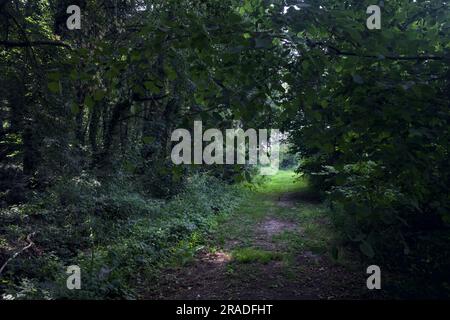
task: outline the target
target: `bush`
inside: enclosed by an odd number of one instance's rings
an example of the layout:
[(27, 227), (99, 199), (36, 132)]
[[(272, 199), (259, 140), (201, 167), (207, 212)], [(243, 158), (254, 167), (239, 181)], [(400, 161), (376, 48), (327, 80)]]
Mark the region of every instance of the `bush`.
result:
[[(173, 248), (194, 233), (203, 233), (208, 230), (217, 215), (230, 213), (238, 203), (241, 193), (237, 187), (228, 185), (213, 177), (197, 174), (186, 179), (181, 193), (167, 201), (148, 199), (119, 180), (115, 183), (103, 184), (86, 176), (61, 182), (33, 204), (2, 212), (0, 219), (2, 228), (9, 237), (0, 242), (3, 256), (10, 256), (13, 249), (7, 252), (4, 248), (16, 241), (17, 237), (32, 231), (37, 231), (34, 241), (36, 246), (20, 255), (9, 263), (4, 272), (5, 279), (0, 285), (5, 297), (17, 299), (52, 298), (87, 298), (91, 299), (104, 298), (136, 298), (136, 289), (139, 285), (139, 277), (144, 271), (155, 270), (173, 253)], [(70, 265), (79, 265), (82, 271), (82, 289), (70, 291), (66, 287), (66, 268)], [(2, 223), (8, 220), (9, 224)]]
[(396, 279), (392, 282), (401, 296), (420, 297), (446, 297), (450, 296), (447, 280), (450, 276), (450, 249), (448, 245), (450, 238), (449, 228), (444, 222), (442, 217), (432, 212), (424, 212), (424, 206), (404, 190), (387, 175), (383, 166), (372, 161), (362, 161), (357, 163), (344, 166), (340, 171), (331, 166), (326, 168), (329, 176), (336, 184), (329, 192), (330, 213), (335, 225), (342, 235), (344, 241), (357, 247), (369, 263), (382, 264), (389, 270), (403, 275), (402, 279)]

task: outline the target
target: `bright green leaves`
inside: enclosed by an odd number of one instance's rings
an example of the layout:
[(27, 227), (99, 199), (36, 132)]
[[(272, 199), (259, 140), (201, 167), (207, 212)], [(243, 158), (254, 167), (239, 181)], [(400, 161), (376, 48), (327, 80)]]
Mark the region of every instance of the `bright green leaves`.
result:
[(245, 0), (242, 6), (238, 10), (240, 14), (245, 14), (245, 13), (249, 14), (253, 12), (256, 8), (256, 3), (259, 1), (251, 0)]

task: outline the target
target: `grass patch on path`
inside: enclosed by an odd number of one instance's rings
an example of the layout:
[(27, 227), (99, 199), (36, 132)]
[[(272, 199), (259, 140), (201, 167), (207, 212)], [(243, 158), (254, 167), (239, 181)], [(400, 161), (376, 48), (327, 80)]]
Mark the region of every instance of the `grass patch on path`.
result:
[[(267, 249), (271, 245), (264, 245), (263, 241), (271, 243), (274, 251), (283, 251), (293, 254), (299, 250), (310, 250), (315, 252), (326, 253), (332, 237), (332, 232), (326, 219), (324, 206), (320, 203), (304, 202), (301, 195), (309, 194), (307, 181), (292, 171), (280, 171), (277, 175), (264, 177), (255, 189), (242, 204), (239, 209), (229, 216), (222, 217), (218, 224), (218, 228), (213, 233), (209, 243), (213, 246), (228, 250), (251, 247), (259, 249)], [(282, 206), (285, 195), (292, 196), (289, 200), (293, 206)], [(280, 226), (280, 230), (269, 229), (271, 225)], [(277, 250), (278, 244), (284, 249)]]
[(257, 262), (265, 264), (273, 260), (279, 260), (283, 257), (280, 253), (271, 251), (252, 248), (240, 248), (233, 251), (232, 256), (235, 261), (240, 263), (244, 263)]

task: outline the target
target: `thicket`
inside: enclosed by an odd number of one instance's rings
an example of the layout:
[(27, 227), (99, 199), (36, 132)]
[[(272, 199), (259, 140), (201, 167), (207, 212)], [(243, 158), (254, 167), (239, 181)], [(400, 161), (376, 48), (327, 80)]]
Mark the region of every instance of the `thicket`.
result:
[[(169, 200), (153, 200), (134, 189), (132, 182), (125, 179), (104, 185), (94, 178), (84, 176), (60, 182), (28, 204), (13, 206), (2, 211), (0, 216), (3, 245), (15, 244), (19, 247), (26, 243), (23, 235), (34, 234), (30, 239), (35, 245), (8, 263), (3, 272), (0, 287), (4, 298), (15, 299), (46, 299), (65, 298), (102, 299), (136, 298), (141, 285), (153, 278), (158, 269), (179, 250), (194, 249), (182, 247), (195, 245), (194, 235), (200, 237), (213, 227), (217, 216), (227, 214), (237, 206), (242, 198), (242, 191), (236, 186), (229, 186), (217, 179), (200, 174), (195, 174), (186, 180), (181, 192)], [(66, 286), (66, 268), (71, 265), (80, 266), (82, 277), (81, 290), (68, 290)], [(14, 253), (14, 248), (2, 247), (2, 261)]]

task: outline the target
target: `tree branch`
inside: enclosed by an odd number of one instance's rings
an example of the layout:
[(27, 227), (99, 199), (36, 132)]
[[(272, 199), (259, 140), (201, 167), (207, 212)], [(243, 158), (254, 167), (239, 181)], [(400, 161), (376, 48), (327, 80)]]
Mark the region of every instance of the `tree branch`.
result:
[[(450, 59), (450, 57), (446, 57), (431, 55), (406, 56), (398, 56), (386, 55), (388, 56), (384, 56), (383, 55), (384, 59), (391, 60), (401, 60), (406, 61), (411, 60), (415, 61), (434, 60), (446, 60)], [(340, 51), (335, 53), (338, 55), (343, 56), (352, 56), (365, 58), (369, 58), (380, 59), (380, 56), (372, 55), (361, 55), (356, 53), (350, 52)]]
[(2, 273), (7, 264), (19, 255), (19, 254), (28, 249), (32, 246), (34, 245), (34, 243), (31, 239), (31, 237), (35, 235), (35, 232), (34, 232), (30, 234), (29, 234), (26, 239), (28, 243), (28, 245), (27, 245), (17, 252), (12, 256), (1, 266), (0, 270), (0, 274)]
[[(427, 55), (423, 55), (411, 56), (383, 55), (383, 58), (388, 60), (405, 61), (414, 61), (437, 60), (450, 60), (450, 57), (445, 56)], [(313, 45), (309, 45), (312, 47), (319, 45), (329, 50), (336, 55), (341, 56), (351, 56), (363, 58), (380, 59), (380, 55), (375, 55), (359, 54), (354, 52), (342, 51), (337, 48), (322, 42), (315, 42), (317, 43), (309, 42)]]

